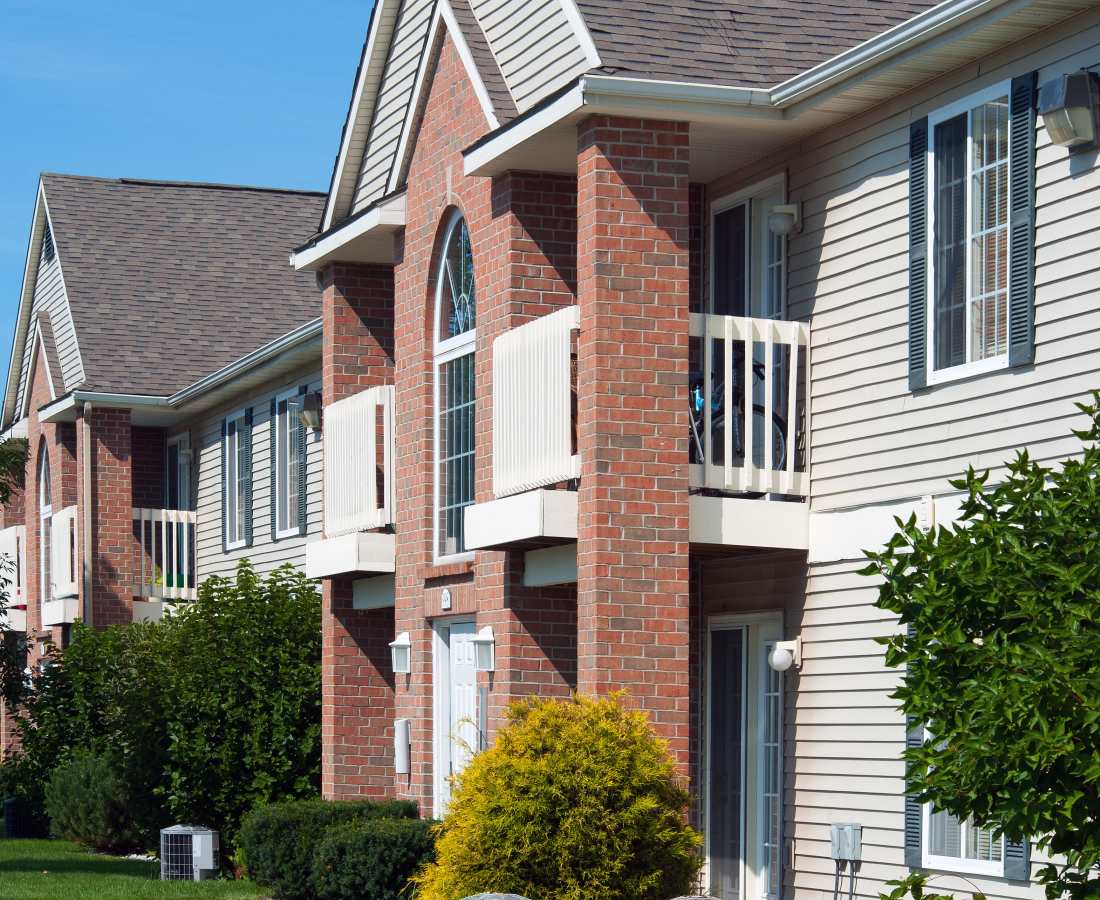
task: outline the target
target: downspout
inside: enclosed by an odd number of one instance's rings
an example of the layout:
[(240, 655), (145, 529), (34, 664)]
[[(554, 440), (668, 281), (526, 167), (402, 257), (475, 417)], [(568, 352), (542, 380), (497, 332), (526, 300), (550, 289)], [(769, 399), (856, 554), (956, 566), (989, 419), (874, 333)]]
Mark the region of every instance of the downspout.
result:
[(82, 563), (84, 607), (83, 612), (84, 623), (89, 626), (93, 626), (92, 579), (92, 550), (91, 529), (92, 525), (91, 454), (91, 431), (90, 420), (93, 407), (91, 402), (85, 401), (83, 408), (82, 424), (83, 436), (82, 443), (83, 447), (82, 458), (84, 495), (82, 499)]

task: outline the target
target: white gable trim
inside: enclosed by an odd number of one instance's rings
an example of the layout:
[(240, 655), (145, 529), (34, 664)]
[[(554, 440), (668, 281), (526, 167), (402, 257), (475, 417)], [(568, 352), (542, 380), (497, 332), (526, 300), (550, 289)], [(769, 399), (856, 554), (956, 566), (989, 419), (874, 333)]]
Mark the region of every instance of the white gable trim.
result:
[[(370, 134), (373, 112), (401, 7), (399, 0), (378, 0), (365, 46), (344, 130), (322, 222), (322, 232), (328, 231), (350, 214), (357, 188), (360, 170)], [(428, 60), (433, 59), (435, 45), (440, 35), (441, 21), (448, 28), (465, 67), (491, 130), (500, 127), (489, 97), (465, 39), (447, 0), (438, 0), (418, 68), (417, 79), (403, 126), (401, 139), (388, 182), (387, 194), (403, 180), (412, 120), (422, 96)]]
[[(338, 206), (342, 208), (341, 216), (346, 216), (355, 193), (357, 179), (371, 124), (371, 116), (360, 117), (359, 113), (366, 103), (373, 109), (384, 71), (389, 45), (401, 6), (400, 0), (377, 0), (373, 12), (367, 40), (365, 44), (344, 130), (322, 223), (321, 231), (327, 231), (333, 226)], [(357, 147), (356, 153), (352, 152), (352, 146)]]
[(29, 359), (27, 381), (23, 391), (22, 402), (16, 419), (23, 419), (29, 416), (31, 388), (33, 384), (34, 373), (38, 360), (42, 360), (47, 382), (50, 392), (50, 402), (56, 401), (57, 395), (44, 343), (44, 339), (39, 322), (36, 320), (33, 325), (31, 354)]
[(387, 185), (387, 194), (396, 191), (405, 181), (413, 150), (411, 143), (416, 132), (414, 125), (419, 122), (422, 110), (427, 101), (428, 93), (433, 82), (433, 71), (441, 52), (445, 27), (452, 39), (486, 119), (490, 132), (500, 126), (486, 89), (461, 29), (458, 24), (448, 0), (438, 0), (429, 30), (424, 53), (421, 59), (414, 88), (404, 122), (393, 169)]
[[(16, 418), (14, 408), (20, 386), (24, 393), (21, 416), (25, 416), (29, 398), (30, 383), (33, 378), (34, 359), (32, 354), (25, 385), (22, 378), (22, 365), (27, 339), (40, 341), (36, 322), (32, 333), (31, 316), (37, 284), (45, 228), (49, 227), (54, 239), (54, 248), (67, 310), (71, 319), (72, 314), (68, 304), (68, 294), (56, 232), (51, 221), (44, 183), (40, 179), (36, 196), (35, 210), (33, 215), (11, 353), (8, 376), (3, 405), (3, 423), (8, 424)], [(78, 383), (83, 381), (83, 361), (74, 322), (73, 339), (80, 368)], [(51, 381), (51, 393), (54, 389), (47, 360), (46, 369)]]
[(574, 0), (561, 0), (563, 8), (585, 55), (590, 68), (593, 69), (602, 66), (602, 62), (590, 32)]

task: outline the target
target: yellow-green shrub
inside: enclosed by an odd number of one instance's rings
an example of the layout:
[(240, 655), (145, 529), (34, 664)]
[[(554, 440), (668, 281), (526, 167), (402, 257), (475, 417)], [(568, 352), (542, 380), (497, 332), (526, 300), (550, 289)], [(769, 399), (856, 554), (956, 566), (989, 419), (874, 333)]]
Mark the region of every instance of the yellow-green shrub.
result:
[(538, 700), (514, 704), (494, 746), (474, 758), (456, 783), (449, 811), (437, 834), (437, 860), (415, 879), (421, 900), (453, 900), (486, 891), (510, 892), (543, 900), (627, 900), (659, 900), (689, 892), (699, 867), (699, 837), (683, 819), (689, 796), (678, 783), (666, 744), (655, 735), (641, 713), (623, 708), (619, 697), (597, 700), (580, 697), (568, 701)]

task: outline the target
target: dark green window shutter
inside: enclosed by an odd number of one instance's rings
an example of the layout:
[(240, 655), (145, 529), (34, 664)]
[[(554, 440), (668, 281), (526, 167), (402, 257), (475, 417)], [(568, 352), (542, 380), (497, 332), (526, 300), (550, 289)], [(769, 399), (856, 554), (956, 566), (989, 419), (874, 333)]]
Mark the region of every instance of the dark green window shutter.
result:
[[(915, 793), (906, 792), (904, 806), (904, 862), (910, 868), (920, 868), (922, 864), (922, 847), (923, 805), (919, 801)], [(906, 742), (906, 749), (923, 745), (924, 735), (923, 724), (913, 719), (907, 721)]]
[(278, 493), (277, 472), (278, 466), (277, 443), (277, 400), (273, 397), (270, 404), (269, 435), (270, 487), (270, 538), (273, 543), (278, 540)]
[(244, 505), (245, 545), (251, 547), (253, 539), (252, 481), (253, 472), (252, 445), (252, 433), (253, 417), (252, 408), (247, 408), (244, 415), (243, 433), (241, 435), (244, 463), (244, 495), (241, 501)]
[(227, 420), (223, 418), (221, 422), (221, 444), (222, 452), (221, 475), (221, 528), (222, 550), (223, 554), (227, 552), (227, 517), (228, 513), (227, 490), (228, 451), (227, 432)]
[(1006, 839), (1004, 849), (1004, 877), (1009, 880), (1024, 881), (1030, 881), (1031, 865), (1031, 848), (1028, 840), (1016, 842)]
[(1010, 103), (1010, 242), (1008, 320), (1009, 366), (1029, 365), (1034, 360), (1034, 215), (1036, 114), (1035, 110), (1036, 72), (1012, 79)]
[(910, 129), (909, 174), (909, 307), (908, 330), (909, 356), (908, 365), (909, 389), (913, 391), (925, 388), (927, 381), (927, 210), (927, 149), (928, 129), (927, 118), (913, 122)]
[[(306, 485), (307, 481), (306, 434), (306, 429), (299, 415), (296, 429), (298, 468), (297, 474), (298, 482), (298, 535), (305, 535), (307, 524), (307, 506)], [(308, 392), (308, 385), (301, 385), (299, 389), (299, 397), (304, 406), (304, 398)]]

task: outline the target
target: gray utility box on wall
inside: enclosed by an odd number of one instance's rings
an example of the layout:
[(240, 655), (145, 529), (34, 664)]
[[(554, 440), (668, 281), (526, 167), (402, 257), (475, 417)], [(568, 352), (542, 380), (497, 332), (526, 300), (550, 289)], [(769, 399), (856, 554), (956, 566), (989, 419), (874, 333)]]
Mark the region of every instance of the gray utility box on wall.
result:
[(840, 862), (858, 862), (861, 858), (861, 825), (854, 823), (839, 823), (831, 825), (831, 853), (833, 860)]

